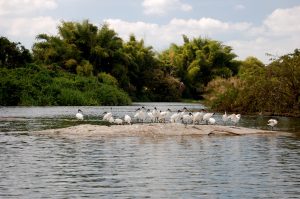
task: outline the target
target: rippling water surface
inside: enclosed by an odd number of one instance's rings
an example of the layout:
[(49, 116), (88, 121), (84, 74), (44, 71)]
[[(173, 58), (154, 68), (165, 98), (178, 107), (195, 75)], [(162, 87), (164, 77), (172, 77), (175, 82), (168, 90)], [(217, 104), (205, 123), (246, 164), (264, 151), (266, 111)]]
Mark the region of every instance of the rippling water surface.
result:
[[(78, 123), (73, 117), (78, 107), (1, 107), (0, 115), (0, 198), (166, 198), (297, 198), (300, 194), (300, 149), (299, 120), (292, 118), (277, 118), (281, 123), (276, 130), (285, 130), (291, 132), (290, 135), (258, 135), (236, 136), (177, 136), (162, 138), (139, 137), (87, 138), (68, 139), (58, 136), (34, 135), (33, 130), (74, 125)], [(88, 123), (97, 123), (104, 111), (111, 111), (110, 107), (80, 107), (87, 116)], [(267, 117), (244, 116), (240, 125), (255, 128), (266, 128), (265, 123)], [(200, 109), (202, 106), (191, 104), (177, 104), (142, 104), (150, 107), (157, 106), (163, 108), (171, 105), (173, 111), (186, 105), (190, 109)], [(116, 116), (121, 116), (127, 113), (133, 113), (135, 108), (141, 104), (130, 107), (111, 107)]]

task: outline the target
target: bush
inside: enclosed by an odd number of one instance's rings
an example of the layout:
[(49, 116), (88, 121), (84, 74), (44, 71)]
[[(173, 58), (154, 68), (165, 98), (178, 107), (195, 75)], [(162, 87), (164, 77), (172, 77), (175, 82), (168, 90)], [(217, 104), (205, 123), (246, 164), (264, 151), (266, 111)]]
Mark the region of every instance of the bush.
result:
[(234, 88), (231, 88), (225, 91), (225, 92), (218, 95), (216, 97), (211, 103), (211, 108), (215, 110), (222, 111), (233, 111), (237, 109), (236, 104), (236, 100), (238, 96), (239, 92), (238, 89)]
[(127, 105), (131, 104), (131, 100), (128, 95), (128, 94), (114, 86), (103, 84), (102, 83), (101, 87), (96, 90), (97, 97), (103, 106), (104, 105)]
[(0, 105), (42, 105), (40, 106), (49, 105), (123, 105), (127, 105), (131, 103), (131, 100), (127, 94), (115, 85), (109, 85), (99, 82), (97, 77), (88, 77), (73, 75), (60, 71), (53, 72), (35, 65), (29, 65), (25, 68), (10, 69), (0, 68)]
[(114, 77), (111, 75), (104, 72), (102, 72), (98, 74), (98, 81), (105, 84), (109, 85), (118, 86), (118, 80)]
[(76, 90), (68, 88), (63, 88), (62, 87), (61, 92), (57, 99), (59, 105), (75, 106), (76, 105), (86, 105), (85, 100), (84, 94), (78, 90)]

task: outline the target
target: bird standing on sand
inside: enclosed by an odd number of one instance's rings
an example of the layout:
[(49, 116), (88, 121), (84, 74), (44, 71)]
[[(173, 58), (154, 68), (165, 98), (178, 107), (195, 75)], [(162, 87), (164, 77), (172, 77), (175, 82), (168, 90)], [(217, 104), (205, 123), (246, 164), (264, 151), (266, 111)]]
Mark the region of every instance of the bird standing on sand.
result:
[(79, 109), (78, 108), (78, 112), (76, 114), (76, 118), (79, 120), (83, 120), (84, 118), (82, 111)]
[(178, 110), (177, 112), (171, 115), (170, 120), (171, 123), (176, 123), (180, 118), (181, 114), (181, 110)]
[(151, 122), (154, 122), (155, 120), (155, 116), (154, 116), (152, 111), (149, 110), (151, 109), (147, 109), (147, 114), (150, 119)]
[(268, 119), (268, 124), (267, 125), (271, 127), (272, 131), (274, 129), (272, 128), (278, 124), (278, 121), (275, 119), (270, 119), (269, 121)]
[(159, 122), (164, 122), (164, 124), (167, 117), (168, 117), (171, 111), (170, 109), (165, 110), (167, 111), (160, 112), (159, 118)]
[(191, 113), (187, 114), (184, 114), (181, 118), (182, 121), (186, 128), (187, 124), (188, 124), (192, 122), (193, 118), (193, 114)]
[(106, 114), (103, 116), (103, 120), (105, 121), (109, 121), (112, 116), (112, 113), (110, 112), (105, 112), (102, 114)]
[(231, 120), (234, 124), (236, 126), (239, 121), (241, 117), (241, 114), (232, 114), (228, 116), (229, 120), (230, 118)]
[(125, 115), (124, 118), (124, 122), (130, 124), (131, 124), (131, 117), (129, 115)]
[(225, 113), (222, 117), (222, 119), (224, 123), (225, 126), (229, 118), (225, 110)]
[(209, 117), (208, 124), (214, 125), (215, 123), (216, 125), (216, 120), (215, 119), (211, 117), (210, 119)]
[(204, 114), (205, 114), (203, 110), (203, 109), (199, 112), (197, 112), (193, 114), (193, 122), (194, 126), (196, 123), (200, 124), (200, 123), (203, 119)]
[(123, 124), (123, 120), (119, 118), (116, 118), (114, 121), (114, 123), (118, 125), (122, 125)]
[(109, 123), (114, 123), (115, 121), (112, 115), (108, 120)]
[(153, 108), (152, 113), (154, 117), (154, 122), (158, 122), (159, 117), (160, 113), (160, 112), (155, 106), (154, 109)]
[(137, 119), (137, 123), (138, 122), (142, 121), (142, 124), (146, 118), (146, 111), (144, 107), (141, 108), (139, 108), (137, 109), (135, 114), (134, 117), (135, 118)]
[(205, 123), (208, 124), (209, 119), (215, 114), (213, 113), (205, 113), (203, 116), (203, 121), (207, 122)]

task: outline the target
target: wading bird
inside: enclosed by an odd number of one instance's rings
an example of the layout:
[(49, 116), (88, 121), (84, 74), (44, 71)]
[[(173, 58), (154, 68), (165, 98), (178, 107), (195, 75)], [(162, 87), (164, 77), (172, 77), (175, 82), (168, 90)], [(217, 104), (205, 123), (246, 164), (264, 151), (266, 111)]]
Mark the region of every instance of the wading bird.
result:
[(203, 121), (207, 122), (205, 123), (208, 124), (209, 119), (215, 114), (213, 113), (205, 113), (203, 116)]
[(78, 112), (76, 114), (76, 118), (79, 120), (83, 120), (84, 118), (82, 111), (79, 109), (78, 108)]
[(142, 123), (143, 123), (146, 117), (146, 112), (144, 107), (140, 108), (139, 107), (136, 111), (136, 115), (135, 113), (134, 118), (136, 118), (138, 122), (142, 121)]
[(122, 125), (123, 124), (123, 120), (119, 118), (116, 118), (114, 121), (114, 123), (118, 125)]
[(155, 120), (155, 116), (154, 116), (152, 111), (149, 110), (151, 109), (147, 109), (147, 114), (150, 119), (150, 122), (154, 122)]
[(241, 118), (241, 114), (232, 114), (228, 116), (229, 120), (230, 118), (231, 120), (234, 124), (236, 127), (237, 125), (237, 124)]
[(175, 123), (180, 119), (181, 115), (181, 110), (178, 110), (177, 112), (171, 115), (170, 120), (171, 123)]
[(185, 114), (181, 117), (182, 121), (183, 122), (186, 127), (187, 125), (187, 124), (192, 122), (193, 116), (193, 114), (191, 113), (187, 114)]
[(125, 115), (124, 118), (124, 122), (129, 123), (127, 124), (131, 124), (131, 117), (129, 115)]
[(104, 112), (103, 115), (104, 113), (103, 120), (105, 121), (109, 121), (112, 116), (112, 113), (110, 112)]
[(217, 121), (213, 118), (209, 118), (208, 123), (209, 124), (214, 125), (216, 122)]
[(109, 123), (114, 123), (115, 121), (112, 115), (108, 120)]
[(168, 117), (171, 111), (170, 109), (165, 110), (167, 111), (160, 112), (159, 119), (160, 122), (164, 122), (164, 124), (167, 117)]
[(153, 108), (152, 113), (154, 117), (154, 122), (158, 122), (159, 117), (160, 113), (160, 112), (155, 106), (154, 109)]
[(204, 114), (203, 109), (199, 112), (197, 112), (193, 114), (193, 122), (194, 126), (196, 123), (199, 124), (200, 124), (200, 123), (203, 119)]
[(224, 123), (225, 126), (229, 118), (225, 110), (224, 116), (223, 114), (222, 119)]
[(272, 131), (274, 129), (272, 128), (278, 124), (278, 121), (275, 119), (270, 119), (269, 121), (268, 119), (268, 124), (267, 125), (271, 127)]

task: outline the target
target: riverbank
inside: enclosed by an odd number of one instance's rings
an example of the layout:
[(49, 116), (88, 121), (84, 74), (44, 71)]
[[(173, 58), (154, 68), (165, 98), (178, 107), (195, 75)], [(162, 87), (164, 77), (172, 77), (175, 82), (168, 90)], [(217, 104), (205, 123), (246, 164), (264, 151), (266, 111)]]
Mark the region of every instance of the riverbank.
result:
[(210, 135), (224, 135), (235, 136), (253, 134), (276, 134), (280, 132), (276, 131), (270, 131), (266, 130), (254, 129), (242, 127), (227, 126), (213, 125), (190, 125), (186, 126), (182, 124), (175, 123), (175, 124), (170, 123), (164, 124), (158, 123), (153, 124), (144, 124), (122, 125), (103, 126), (99, 125), (93, 125), (87, 124), (57, 129), (51, 129), (33, 132), (36, 134), (59, 135), (70, 137), (78, 137), (82, 136), (86, 137), (95, 136), (152, 136), (174, 136), (197, 135), (201, 136)]

